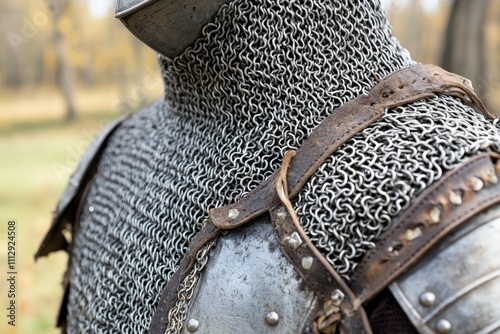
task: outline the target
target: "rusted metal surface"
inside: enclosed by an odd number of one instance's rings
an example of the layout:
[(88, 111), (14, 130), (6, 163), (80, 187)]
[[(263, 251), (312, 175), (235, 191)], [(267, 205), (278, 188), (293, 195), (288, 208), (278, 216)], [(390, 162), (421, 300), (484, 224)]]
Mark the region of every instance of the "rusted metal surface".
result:
[(186, 326), (197, 322), (196, 333), (301, 333), (304, 325), (308, 321), (312, 307), (315, 302), (314, 293), (297, 274), (293, 267), (282, 255), (271, 224), (268, 217), (261, 217), (253, 223), (220, 237), (207, 265), (187, 317), (184, 333), (192, 333), (194, 326), (189, 330)]
[(412, 270), (390, 286), (392, 292), (410, 319), (419, 331), (424, 334), (469, 333), (500, 333), (500, 309), (497, 304), (500, 299), (500, 244), (498, 236), (500, 235), (500, 206), (497, 206), (474, 218), (461, 230), (451, 235), (434, 251), (430, 253)]

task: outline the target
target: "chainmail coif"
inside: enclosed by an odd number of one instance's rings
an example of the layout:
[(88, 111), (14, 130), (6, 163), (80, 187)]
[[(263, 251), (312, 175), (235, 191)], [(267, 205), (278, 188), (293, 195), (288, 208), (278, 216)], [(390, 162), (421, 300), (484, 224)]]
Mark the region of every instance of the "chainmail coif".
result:
[[(413, 63), (408, 54), (392, 36), (379, 1), (363, 0), (307, 1), (236, 0), (222, 7), (212, 23), (205, 27), (203, 37), (172, 62), (160, 56), (166, 88), (166, 98), (135, 115), (121, 126), (113, 136), (100, 162), (97, 178), (86, 202), (73, 253), (68, 325), (69, 333), (146, 333), (160, 295), (210, 208), (234, 202), (277, 170), (285, 150), (296, 149), (319, 122), (341, 105), (373, 86), (376, 80)], [(362, 256), (391, 225), (392, 220), (419, 193), (448, 170), (477, 152), (492, 149), (498, 150), (499, 132), (493, 124), (452, 98), (440, 97), (388, 111), (387, 116), (348, 142), (324, 164), (302, 190), (294, 203), (302, 223), (315, 244), (346, 279)]]

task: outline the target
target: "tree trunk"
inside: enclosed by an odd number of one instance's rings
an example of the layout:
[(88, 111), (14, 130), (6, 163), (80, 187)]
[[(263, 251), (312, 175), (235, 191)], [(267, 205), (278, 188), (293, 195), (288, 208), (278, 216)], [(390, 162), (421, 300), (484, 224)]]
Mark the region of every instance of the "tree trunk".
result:
[(485, 54), (485, 37), (484, 28), (488, 7), (490, 0), (455, 0), (452, 6), (445, 37), (445, 39), (442, 62), (442, 66), (449, 71), (457, 73), (472, 80), (474, 86), (477, 94), (484, 100), (486, 98), (487, 88), (486, 72), (487, 62)]
[[(2, 78), (6, 86), (14, 88), (20, 88), (23, 84), (22, 66), (21, 66), (18, 47), (19, 45), (10, 43), (7, 37), (9, 32), (18, 32), (18, 30), (15, 21), (20, 16), (18, 10), (13, 6), (11, 2), (2, 2), (0, 5), (0, 14), (1, 18), (0, 23), (0, 32), (2, 35), (2, 45), (5, 45), (5, 50), (2, 50), (0, 57), (0, 67), (3, 72), (4, 78)], [(19, 38), (23, 37), (18, 34)], [(24, 41), (21, 45), (24, 46)]]
[(66, 40), (59, 27), (59, 22), (64, 10), (64, 4), (60, 4), (59, 6), (49, 6), (52, 12), (54, 23), (54, 28), (53, 39), (56, 57), (57, 79), (58, 86), (60, 88), (64, 98), (66, 106), (66, 120), (70, 121), (74, 119), (76, 114), (74, 100), (74, 88), (73, 69), (70, 64), (66, 50)]

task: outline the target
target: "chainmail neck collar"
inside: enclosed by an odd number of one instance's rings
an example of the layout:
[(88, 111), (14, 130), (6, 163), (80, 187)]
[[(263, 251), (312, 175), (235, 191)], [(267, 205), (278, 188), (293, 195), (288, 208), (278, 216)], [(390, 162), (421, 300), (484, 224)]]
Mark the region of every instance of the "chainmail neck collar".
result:
[[(222, 7), (212, 23), (205, 27), (201, 38), (181, 55), (172, 61), (160, 56), (160, 61), (165, 84), (166, 99), (174, 112), (192, 116), (214, 117), (230, 122), (233, 126), (242, 125), (237, 121), (251, 119), (257, 114), (267, 120), (274, 118), (277, 110), (282, 108), (299, 113), (295, 115), (298, 124), (309, 118), (315, 121), (307, 127), (308, 131), (335, 108), (373, 86), (377, 77), (383, 77), (412, 62), (408, 53), (392, 35), (392, 30), (378, 0), (353, 0), (317, 1), (306, 0), (288, 1), (284, 4), (276, 0), (235, 0)], [(267, 97), (265, 101), (258, 101), (261, 96)]]

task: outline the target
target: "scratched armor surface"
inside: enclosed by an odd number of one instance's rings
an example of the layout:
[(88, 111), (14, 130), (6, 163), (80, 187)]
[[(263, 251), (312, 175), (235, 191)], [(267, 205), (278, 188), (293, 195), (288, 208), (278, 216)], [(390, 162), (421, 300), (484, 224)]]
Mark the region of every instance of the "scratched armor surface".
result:
[[(97, 178), (86, 202), (79, 232), (74, 244), (67, 330), (71, 333), (146, 333), (160, 295), (210, 208), (231, 203), (255, 187), (277, 169), (285, 151), (297, 148), (320, 121), (341, 105), (372, 87), (376, 80), (413, 63), (408, 54), (391, 35), (391, 29), (377, 0), (293, 1), (262, 0), (236, 0), (222, 7), (196, 43), (173, 61), (160, 57), (165, 85), (165, 98), (127, 120), (113, 136), (100, 162)], [(324, 164), (301, 191), (294, 204), (304, 228), (317, 247), (346, 279), (363, 255), (391, 225), (392, 219), (410, 204), (412, 198), (467, 157), (491, 149), (499, 151), (500, 136), (497, 126), (451, 97), (440, 97), (389, 110), (384, 118), (349, 141)]]

